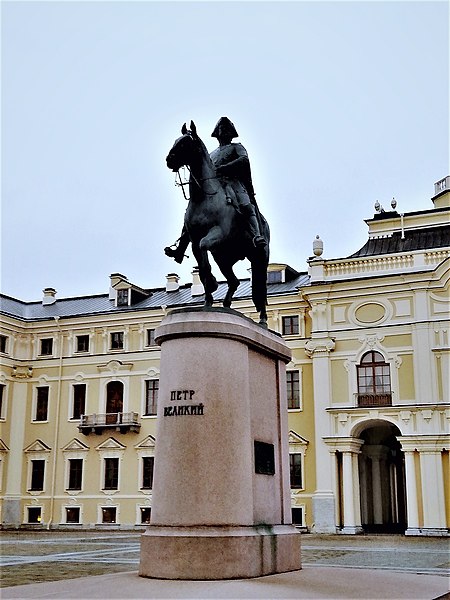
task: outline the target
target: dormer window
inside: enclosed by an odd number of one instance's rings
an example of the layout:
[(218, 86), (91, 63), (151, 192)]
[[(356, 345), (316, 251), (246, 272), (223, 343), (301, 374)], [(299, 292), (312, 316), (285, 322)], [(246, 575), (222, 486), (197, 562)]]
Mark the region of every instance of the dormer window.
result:
[(6, 353), (7, 351), (7, 336), (3, 335), (0, 335), (0, 353)]
[(117, 292), (117, 306), (128, 306), (129, 304), (129, 289), (118, 289)]
[(282, 283), (282, 271), (269, 271), (267, 274), (267, 283), (270, 284)]

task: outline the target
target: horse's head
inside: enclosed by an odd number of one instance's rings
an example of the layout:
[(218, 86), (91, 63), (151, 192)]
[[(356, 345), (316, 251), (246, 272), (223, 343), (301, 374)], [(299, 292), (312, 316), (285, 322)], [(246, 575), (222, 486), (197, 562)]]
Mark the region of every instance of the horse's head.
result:
[(195, 123), (191, 121), (189, 131), (185, 125), (184, 123), (181, 130), (182, 136), (176, 140), (166, 159), (167, 166), (175, 172), (179, 170), (181, 166), (190, 165), (194, 156), (201, 150), (201, 142), (197, 135)]

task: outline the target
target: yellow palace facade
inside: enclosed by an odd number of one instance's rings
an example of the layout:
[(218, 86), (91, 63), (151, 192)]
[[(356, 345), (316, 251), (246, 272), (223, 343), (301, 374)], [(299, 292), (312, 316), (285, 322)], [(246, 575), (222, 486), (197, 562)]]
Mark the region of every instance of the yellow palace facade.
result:
[[(450, 354), (449, 328), (450, 176), (436, 183), (430, 205), (421, 211), (400, 214), (395, 210), (379, 210), (368, 223), (368, 243), (347, 258), (324, 259), (318, 238), (305, 273), (284, 264), (270, 264), (268, 278), (269, 300), (269, 327), (282, 335), (293, 352), (287, 371), (292, 520), (304, 530), (322, 533), (404, 532), (408, 535), (447, 535), (450, 524), (449, 454), (450, 401), (449, 388)], [(143, 289), (118, 273), (111, 274), (107, 293), (91, 296), (59, 299), (54, 288), (46, 288), (40, 302), (28, 302), (2, 295), (0, 342), (0, 461), (1, 522), (3, 528), (142, 528), (150, 521), (160, 359), (159, 347), (154, 342), (154, 331), (171, 308), (203, 304), (203, 290), (195, 269), (190, 283), (180, 284), (177, 274), (170, 273), (160, 288)], [(232, 307), (255, 320), (249, 280), (242, 280)], [(226, 293), (222, 283), (215, 295), (218, 301)], [(217, 439), (218, 446), (228, 443), (226, 439)]]

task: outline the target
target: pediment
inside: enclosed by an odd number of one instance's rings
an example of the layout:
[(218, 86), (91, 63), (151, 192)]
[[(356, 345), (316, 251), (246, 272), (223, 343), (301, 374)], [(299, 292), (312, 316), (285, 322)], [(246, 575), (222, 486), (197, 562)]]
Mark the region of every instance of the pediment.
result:
[(152, 435), (148, 435), (147, 437), (136, 445), (135, 444), (135, 449), (154, 449), (155, 447), (155, 439)]
[(35, 452), (50, 452), (51, 448), (46, 445), (42, 440), (38, 439), (37, 439), (24, 449), (24, 452), (28, 453)]
[(118, 442), (115, 438), (111, 437), (106, 440), (96, 447), (96, 450), (123, 450), (127, 447)]
[(3, 440), (0, 439), (0, 452), (8, 452), (9, 450), (9, 449), (3, 441)]
[(296, 445), (303, 445), (305, 446), (309, 444), (309, 441), (304, 438), (295, 432), (295, 431), (291, 430), (290, 432), (289, 430), (288, 442), (291, 446), (291, 444)]
[(79, 440), (75, 438), (74, 438), (67, 444), (62, 448), (62, 451), (88, 451), (89, 447)]

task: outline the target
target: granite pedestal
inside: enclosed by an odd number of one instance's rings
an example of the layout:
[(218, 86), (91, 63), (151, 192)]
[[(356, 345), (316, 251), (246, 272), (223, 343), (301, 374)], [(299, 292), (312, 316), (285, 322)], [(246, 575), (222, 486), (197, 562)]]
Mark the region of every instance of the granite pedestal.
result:
[(291, 523), (285, 366), (291, 354), (283, 339), (236, 312), (228, 309), (182, 309), (169, 313), (155, 333), (155, 339), (161, 346), (161, 364), (152, 506), (150, 525), (142, 536), (139, 575), (163, 579), (227, 579), (253, 577), (301, 569), (300, 535)]

